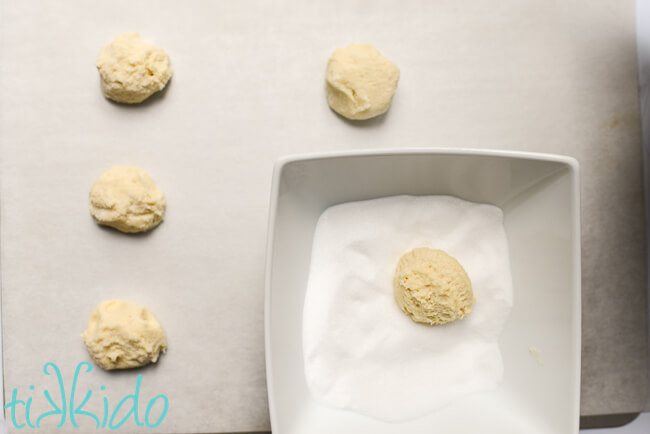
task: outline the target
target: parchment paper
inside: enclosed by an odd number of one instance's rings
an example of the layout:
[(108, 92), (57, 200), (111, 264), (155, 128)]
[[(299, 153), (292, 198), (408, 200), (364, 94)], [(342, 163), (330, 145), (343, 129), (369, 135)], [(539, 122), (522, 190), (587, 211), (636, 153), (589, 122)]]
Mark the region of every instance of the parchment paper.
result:
[[(248, 1), (3, 1), (1, 7), (0, 131), (2, 183), (2, 292), (5, 398), (17, 387), (23, 400), (32, 395), (35, 415), (46, 409), (41, 391), (57, 389), (52, 377), (43, 374), (44, 363), (57, 363), (69, 389), (77, 363), (89, 360), (79, 336), (94, 305), (106, 298), (125, 297), (149, 306), (168, 332), (169, 351), (156, 366), (140, 371), (106, 374), (95, 368), (82, 376), (80, 391), (95, 390), (87, 409), (100, 409), (105, 395), (113, 408), (120, 398), (134, 392), (137, 373), (143, 374), (140, 409), (155, 395), (165, 393), (171, 405), (162, 425), (153, 429), (125, 423), (124, 432), (217, 432), (269, 429), (263, 353), (263, 278), (266, 225), (272, 163), (278, 156), (298, 152), (415, 146), (516, 149), (573, 155), (581, 162), (583, 204), (583, 415), (640, 411), (647, 390), (644, 323), (645, 257), (633, 0), (550, 2), (545, 0), (463, 1)], [(370, 42), (401, 68), (401, 80), (389, 114), (365, 123), (350, 123), (331, 112), (326, 104), (323, 79), (327, 58), (335, 48), (355, 42)], [(133, 237), (95, 226), (87, 211), (87, 193), (93, 181), (105, 169), (118, 164), (139, 166), (152, 175), (168, 198), (167, 220), (151, 234)], [(126, 30), (135, 30), (170, 53), (175, 74), (166, 92), (139, 106), (122, 106), (103, 99), (93, 63), (101, 47)], [(79, 432), (68, 422), (56, 432)], [(79, 419), (88, 432), (93, 422), (89, 417)], [(53, 430), (54, 417), (42, 421)]]

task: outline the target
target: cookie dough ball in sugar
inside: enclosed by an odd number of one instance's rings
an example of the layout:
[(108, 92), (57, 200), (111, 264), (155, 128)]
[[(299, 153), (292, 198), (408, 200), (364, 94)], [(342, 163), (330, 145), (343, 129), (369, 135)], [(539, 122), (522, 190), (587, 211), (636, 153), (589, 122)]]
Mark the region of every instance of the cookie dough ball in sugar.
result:
[(471, 314), (475, 299), (469, 277), (464, 269), (457, 260), (443, 251), (424, 247), (415, 249), (403, 255), (398, 262), (394, 277), (394, 296), (401, 309), (411, 317), (413, 321), (433, 325), (444, 324), (462, 318), (466, 315)]

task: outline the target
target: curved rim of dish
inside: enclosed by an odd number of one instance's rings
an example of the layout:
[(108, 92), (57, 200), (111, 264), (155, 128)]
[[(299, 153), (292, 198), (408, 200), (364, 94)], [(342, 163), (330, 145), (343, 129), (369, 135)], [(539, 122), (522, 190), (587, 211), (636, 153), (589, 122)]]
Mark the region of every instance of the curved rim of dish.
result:
[(424, 147), (409, 147), (404, 148), (360, 149), (361, 150), (329, 151), (293, 154), (286, 155), (278, 158), (275, 163), (276, 168), (292, 162), (325, 159), (347, 158), (351, 157), (392, 156), (432, 155), (451, 156), (486, 156), (558, 162), (564, 163), (568, 165), (573, 169), (579, 169), (579, 161), (570, 156), (558, 154), (523, 151), (488, 149), (466, 148)]

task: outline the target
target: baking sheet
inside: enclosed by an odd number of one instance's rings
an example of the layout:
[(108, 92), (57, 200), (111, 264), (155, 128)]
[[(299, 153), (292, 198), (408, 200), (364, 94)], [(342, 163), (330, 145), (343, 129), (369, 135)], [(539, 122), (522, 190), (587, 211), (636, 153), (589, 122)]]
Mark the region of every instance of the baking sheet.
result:
[[(142, 371), (142, 396), (167, 395), (170, 404), (167, 416), (158, 428), (123, 426), (127, 432), (218, 432), (268, 430), (263, 347), (263, 262), (270, 177), (274, 159), (287, 153), (410, 146), (493, 148), (562, 153), (581, 161), (583, 233), (583, 415), (640, 411), (647, 390), (644, 325), (645, 269), (644, 230), (633, 1), (563, 2), (505, 0), (498, 3), (478, 1), (343, 1), (312, 2), (117, 1), (110, 2), (5, 0), (1, 5), (0, 109), (3, 350), (5, 394), (9, 399), (14, 388), (34, 399), (34, 410), (47, 408), (40, 393), (57, 385), (43, 373), (44, 363), (57, 363), (69, 388), (77, 363), (89, 359), (79, 336), (94, 305), (105, 298), (125, 297), (146, 305), (157, 315), (169, 335), (169, 351), (156, 366)], [(335, 48), (354, 42), (370, 42), (402, 69), (399, 87), (388, 115), (363, 123), (348, 122), (328, 110), (323, 81), (326, 59)], [(138, 165), (151, 174), (168, 198), (167, 220), (148, 236), (128, 236), (95, 226), (87, 211), (88, 188), (102, 171), (115, 164)], [(175, 75), (166, 91), (140, 106), (122, 106), (103, 99), (93, 63), (101, 47), (122, 31), (133, 30), (169, 51)], [(95, 367), (80, 384), (96, 393), (88, 408), (101, 409), (101, 396), (106, 396), (112, 406), (134, 390), (137, 371), (107, 375)], [(68, 421), (58, 432), (76, 431)], [(81, 419), (89, 431), (91, 419)]]

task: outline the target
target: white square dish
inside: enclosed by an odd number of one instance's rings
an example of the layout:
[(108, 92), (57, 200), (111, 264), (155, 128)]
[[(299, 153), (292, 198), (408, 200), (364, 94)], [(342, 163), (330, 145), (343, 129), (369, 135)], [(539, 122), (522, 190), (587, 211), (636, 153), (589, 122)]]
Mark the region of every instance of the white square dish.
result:
[[(280, 434), (343, 433), (418, 433), (422, 432), (467, 433), (577, 433), (579, 424), (580, 360), (580, 234), (578, 165), (574, 159), (562, 156), (516, 152), (474, 150), (408, 149), (404, 150), (320, 154), (286, 157), (276, 164), (273, 178), (267, 252), (265, 317), (267, 382), (272, 431)], [(333, 204), (402, 194), (419, 195), (450, 195), (469, 201), (496, 205), (503, 210), (505, 231), (508, 239), (514, 291), (514, 307), (499, 342), (504, 364), (504, 380), (498, 389), (470, 395), (426, 416), (400, 423), (389, 423), (348, 411), (325, 407), (312, 398), (305, 382), (302, 346), (302, 314), (315, 226), (322, 212)]]

